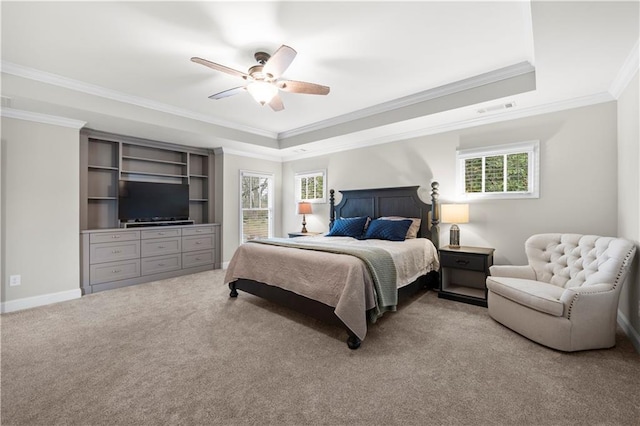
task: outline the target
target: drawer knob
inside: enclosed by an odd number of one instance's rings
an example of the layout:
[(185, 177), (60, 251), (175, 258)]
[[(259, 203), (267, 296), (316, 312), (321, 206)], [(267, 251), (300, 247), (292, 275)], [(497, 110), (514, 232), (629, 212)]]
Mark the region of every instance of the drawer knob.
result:
[(163, 249), (166, 247), (164, 246), (158, 246), (158, 249)]
[(200, 245), (202, 243), (200, 241), (196, 241), (195, 243), (196, 245)]
[(202, 259), (199, 257), (194, 258), (198, 261), (199, 261)]
[(158, 266), (165, 266), (165, 263), (158, 263)]
[(466, 265), (470, 262), (468, 260), (462, 259), (458, 259), (457, 258), (456, 263), (462, 265)]

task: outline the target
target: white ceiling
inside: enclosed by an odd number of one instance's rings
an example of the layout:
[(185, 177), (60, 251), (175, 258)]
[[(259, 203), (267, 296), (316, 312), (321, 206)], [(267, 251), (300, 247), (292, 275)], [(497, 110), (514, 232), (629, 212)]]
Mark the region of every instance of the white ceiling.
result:
[[(89, 128), (190, 145), (225, 148), (286, 159), (426, 134), (486, 121), (614, 99), (611, 90), (630, 57), (637, 61), (639, 30), (639, 2), (532, 2), (523, 1), (371, 2), (2, 2), (2, 96), (12, 109), (48, 114), (87, 122)], [(253, 53), (259, 50), (274, 52), (282, 43), (293, 47), (299, 53), (283, 77), (331, 86), (329, 96), (281, 93), (286, 109), (277, 113), (258, 104), (247, 94), (211, 101), (208, 95), (243, 84), (241, 79), (190, 62), (195, 55), (245, 72), (254, 63)], [(505, 80), (502, 89), (486, 84), (529, 72), (534, 87)], [(516, 102), (516, 108), (479, 115), (477, 109), (510, 101)]]

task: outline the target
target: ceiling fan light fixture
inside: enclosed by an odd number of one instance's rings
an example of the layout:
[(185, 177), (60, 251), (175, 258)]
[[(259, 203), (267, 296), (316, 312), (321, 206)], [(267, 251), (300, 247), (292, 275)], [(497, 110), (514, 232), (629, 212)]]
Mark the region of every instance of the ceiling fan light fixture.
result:
[(278, 92), (278, 88), (273, 84), (262, 81), (254, 81), (247, 86), (247, 90), (256, 101), (262, 105), (269, 103)]

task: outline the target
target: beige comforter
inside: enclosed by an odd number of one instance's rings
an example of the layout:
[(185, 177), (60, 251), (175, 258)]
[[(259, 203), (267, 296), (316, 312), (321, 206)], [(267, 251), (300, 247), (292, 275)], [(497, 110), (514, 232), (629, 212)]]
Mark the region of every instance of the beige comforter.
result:
[[(366, 311), (374, 307), (376, 303), (372, 278), (364, 262), (353, 256), (348, 255), (259, 244), (243, 244), (236, 251), (228, 267), (225, 279), (225, 284), (241, 278), (267, 283), (334, 307), (335, 313), (350, 330), (361, 339), (365, 337), (367, 328), (366, 319)], [(295, 241), (310, 245), (318, 244), (374, 246), (385, 249), (391, 256), (396, 267), (398, 288), (408, 284), (428, 272), (439, 268), (437, 251), (430, 241), (422, 238), (396, 242), (377, 240), (358, 240), (347, 237), (326, 237), (321, 236), (299, 238)]]

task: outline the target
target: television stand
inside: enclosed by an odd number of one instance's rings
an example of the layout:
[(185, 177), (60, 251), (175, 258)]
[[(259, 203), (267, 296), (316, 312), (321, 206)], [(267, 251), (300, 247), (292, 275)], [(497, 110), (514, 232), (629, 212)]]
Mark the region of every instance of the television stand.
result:
[(140, 222), (128, 222), (122, 223), (123, 227), (126, 228), (151, 227), (158, 226), (168, 226), (189, 225), (193, 225), (195, 220), (179, 220), (177, 221), (162, 221)]

